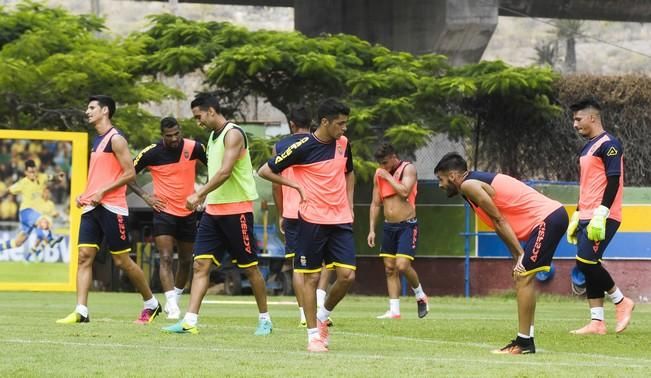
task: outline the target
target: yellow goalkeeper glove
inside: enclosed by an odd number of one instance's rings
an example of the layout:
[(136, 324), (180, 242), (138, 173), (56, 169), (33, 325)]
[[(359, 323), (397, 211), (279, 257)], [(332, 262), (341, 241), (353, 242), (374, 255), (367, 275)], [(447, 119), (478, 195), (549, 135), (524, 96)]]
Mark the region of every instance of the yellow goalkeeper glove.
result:
[(587, 227), (587, 234), (589, 240), (596, 241), (600, 241), (605, 239), (606, 220), (609, 214), (609, 209), (601, 204), (594, 212), (592, 218), (589, 223)]
[(567, 241), (571, 244), (577, 245), (577, 229), (579, 222), (579, 212), (575, 211), (572, 216), (568, 225), (566, 237)]

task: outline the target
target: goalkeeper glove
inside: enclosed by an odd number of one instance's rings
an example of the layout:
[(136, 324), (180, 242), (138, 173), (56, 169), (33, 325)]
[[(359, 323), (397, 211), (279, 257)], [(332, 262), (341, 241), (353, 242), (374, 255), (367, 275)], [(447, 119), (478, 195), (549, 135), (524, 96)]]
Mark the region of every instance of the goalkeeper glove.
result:
[(572, 216), (568, 225), (566, 238), (569, 243), (572, 244), (576, 245), (577, 243), (577, 236), (576, 236), (578, 224), (579, 224), (579, 212), (575, 211)]
[(609, 214), (609, 209), (601, 204), (596, 210), (595, 208), (592, 218), (589, 223), (587, 227), (587, 235), (589, 240), (596, 241), (600, 241), (605, 239), (606, 220)]

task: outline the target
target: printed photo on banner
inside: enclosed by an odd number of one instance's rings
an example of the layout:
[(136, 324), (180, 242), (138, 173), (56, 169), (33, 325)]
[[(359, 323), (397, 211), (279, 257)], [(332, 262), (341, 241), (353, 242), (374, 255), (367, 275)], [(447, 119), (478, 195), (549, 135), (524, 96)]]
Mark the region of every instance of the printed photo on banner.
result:
[(73, 199), (83, 191), (87, 172), (88, 137), (85, 133), (12, 130), (0, 130), (0, 290), (34, 290), (69, 291), (75, 289), (75, 275), (77, 264), (76, 244), (79, 225), (80, 210), (76, 207)]

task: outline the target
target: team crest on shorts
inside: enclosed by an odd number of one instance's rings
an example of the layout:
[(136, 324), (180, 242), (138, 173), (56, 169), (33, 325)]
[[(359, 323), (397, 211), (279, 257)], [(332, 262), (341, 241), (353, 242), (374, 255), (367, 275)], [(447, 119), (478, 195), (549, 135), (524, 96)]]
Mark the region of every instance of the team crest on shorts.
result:
[(307, 265), (307, 261), (305, 256), (300, 256), (300, 264), (301, 266), (305, 266)]

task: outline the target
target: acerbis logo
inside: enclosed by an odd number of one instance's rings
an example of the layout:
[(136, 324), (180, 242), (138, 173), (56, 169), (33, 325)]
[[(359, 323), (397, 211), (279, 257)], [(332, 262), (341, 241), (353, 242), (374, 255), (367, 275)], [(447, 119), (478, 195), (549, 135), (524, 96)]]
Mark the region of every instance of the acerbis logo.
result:
[(285, 151), (280, 154), (275, 158), (274, 163), (277, 164), (281, 162), (286, 158), (292, 154), (294, 150), (295, 150), (303, 144), (308, 141), (309, 137), (308, 138), (307, 136), (302, 138), (298, 141), (289, 146)]

